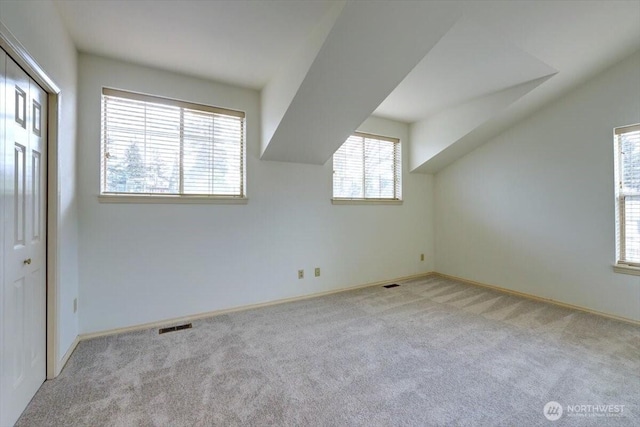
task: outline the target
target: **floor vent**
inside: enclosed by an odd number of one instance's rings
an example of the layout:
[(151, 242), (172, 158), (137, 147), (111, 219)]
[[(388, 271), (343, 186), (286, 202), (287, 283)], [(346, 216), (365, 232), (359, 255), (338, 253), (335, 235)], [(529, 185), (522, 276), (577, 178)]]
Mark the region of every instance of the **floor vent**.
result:
[(390, 285), (385, 285), (382, 287), (387, 288), (393, 288), (401, 286), (398, 284), (388, 284)]
[(192, 323), (189, 323), (185, 324), (169, 327), (159, 329), (159, 334), (163, 334), (169, 332), (177, 331), (192, 328)]

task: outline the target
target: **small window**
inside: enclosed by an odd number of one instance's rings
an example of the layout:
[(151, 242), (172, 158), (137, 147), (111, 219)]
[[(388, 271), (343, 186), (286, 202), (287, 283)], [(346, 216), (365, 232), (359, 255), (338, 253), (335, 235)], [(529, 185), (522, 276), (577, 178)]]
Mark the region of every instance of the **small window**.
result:
[(640, 125), (634, 125), (614, 129), (614, 135), (616, 150), (616, 216), (617, 264), (625, 266), (640, 267)]
[(333, 156), (333, 199), (337, 201), (343, 200), (364, 201), (402, 201), (401, 188), (401, 172), (402, 168), (401, 155), (401, 145), (398, 139), (391, 138), (361, 133), (355, 133), (339, 148)]
[(245, 116), (242, 112), (104, 88), (102, 95), (102, 130), (101, 195), (188, 196), (214, 196), (226, 198), (245, 198)]

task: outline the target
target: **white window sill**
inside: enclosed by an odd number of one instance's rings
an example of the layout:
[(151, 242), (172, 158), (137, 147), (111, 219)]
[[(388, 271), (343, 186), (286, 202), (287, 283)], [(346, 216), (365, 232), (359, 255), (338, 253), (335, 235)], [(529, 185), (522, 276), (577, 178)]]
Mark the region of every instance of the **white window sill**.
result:
[(212, 196), (180, 196), (172, 195), (168, 196), (162, 195), (126, 195), (120, 194), (108, 195), (105, 194), (97, 196), (100, 203), (121, 203), (144, 204), (247, 204), (249, 198)]
[(401, 200), (395, 200), (373, 199), (337, 199), (333, 198), (335, 199), (331, 199), (332, 204), (337, 205), (402, 205), (403, 201)]
[(617, 264), (613, 266), (613, 268), (614, 272), (623, 274), (636, 275), (640, 276), (640, 267), (635, 267)]

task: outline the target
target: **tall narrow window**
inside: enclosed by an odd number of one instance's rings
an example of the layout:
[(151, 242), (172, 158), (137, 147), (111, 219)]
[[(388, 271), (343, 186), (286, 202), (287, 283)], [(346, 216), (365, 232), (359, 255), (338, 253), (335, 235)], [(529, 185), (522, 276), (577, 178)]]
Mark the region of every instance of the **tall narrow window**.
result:
[(640, 267), (640, 124), (616, 128), (614, 132), (616, 151), (616, 209), (617, 229), (616, 233), (617, 241), (617, 264), (625, 266)]
[(361, 133), (355, 133), (337, 150), (333, 157), (333, 200), (340, 200), (398, 201), (402, 200), (401, 187), (401, 173), (402, 169), (400, 140), (396, 139)]
[(125, 194), (130, 195), (211, 196), (241, 198), (245, 197), (245, 134), (244, 113), (236, 111), (104, 88), (102, 96), (102, 132), (101, 193), (107, 195)]

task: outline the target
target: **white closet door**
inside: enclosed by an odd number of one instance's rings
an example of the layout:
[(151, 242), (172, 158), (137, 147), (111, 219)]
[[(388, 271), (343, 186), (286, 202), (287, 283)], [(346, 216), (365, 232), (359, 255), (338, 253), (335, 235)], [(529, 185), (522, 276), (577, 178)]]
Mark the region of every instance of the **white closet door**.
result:
[(45, 379), (46, 370), (46, 175), (47, 95), (24, 71), (3, 52), (6, 59), (2, 113), (4, 133), (2, 140), (2, 169), (4, 186), (2, 193), (3, 247), (2, 272), (2, 371), (0, 425), (13, 425)]

